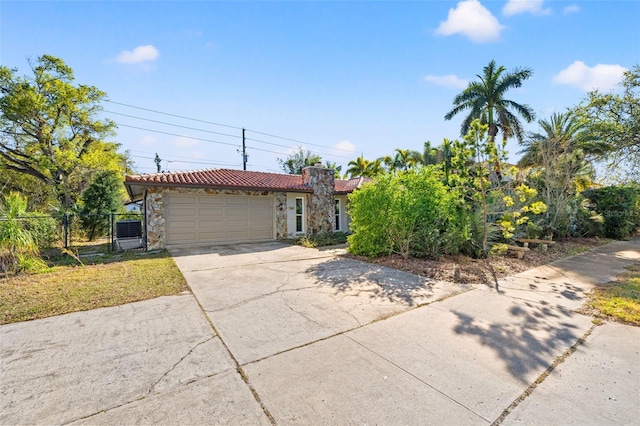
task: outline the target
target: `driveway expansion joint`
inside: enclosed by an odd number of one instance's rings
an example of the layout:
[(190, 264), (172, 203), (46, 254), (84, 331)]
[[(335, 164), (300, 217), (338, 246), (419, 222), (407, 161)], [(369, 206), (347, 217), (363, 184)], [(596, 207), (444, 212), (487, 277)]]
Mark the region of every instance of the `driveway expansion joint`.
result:
[(200, 310), (211, 327), (216, 337), (218, 337), (221, 343), (232, 360), (236, 367), (236, 371), (239, 375), (241, 379), (247, 386), (252, 395), (261, 408), (264, 414), (272, 425), (276, 425), (275, 419), (263, 402), (254, 387), (252, 386), (246, 373), (237, 359), (231, 351), (226, 342), (222, 338), (207, 312), (194, 292), (194, 298)]
[(502, 414), (493, 422), (491, 426), (498, 426), (503, 423), (503, 422), (516, 407), (534, 392), (538, 385), (542, 384), (547, 377), (561, 364), (565, 362), (579, 347), (585, 343), (587, 339), (597, 327), (603, 324), (598, 322), (598, 324), (594, 324), (568, 349), (562, 354), (557, 357), (554, 361), (534, 382), (530, 384), (528, 388), (506, 408), (504, 409)]

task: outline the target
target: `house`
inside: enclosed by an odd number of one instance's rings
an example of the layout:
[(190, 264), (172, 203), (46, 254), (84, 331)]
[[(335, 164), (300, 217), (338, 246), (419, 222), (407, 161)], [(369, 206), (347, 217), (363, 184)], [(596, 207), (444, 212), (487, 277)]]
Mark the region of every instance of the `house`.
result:
[(130, 175), (125, 177), (125, 186), (132, 200), (142, 201), (146, 231), (145, 236), (148, 249), (156, 249), (174, 245), (208, 244), (226, 242), (251, 242), (275, 240), (335, 231), (348, 231), (350, 221), (346, 211), (347, 195), (362, 185), (366, 179), (358, 178), (343, 180), (334, 178), (334, 171), (318, 165), (304, 168), (301, 175), (295, 175), (224, 169), (217, 169), (151, 174)]

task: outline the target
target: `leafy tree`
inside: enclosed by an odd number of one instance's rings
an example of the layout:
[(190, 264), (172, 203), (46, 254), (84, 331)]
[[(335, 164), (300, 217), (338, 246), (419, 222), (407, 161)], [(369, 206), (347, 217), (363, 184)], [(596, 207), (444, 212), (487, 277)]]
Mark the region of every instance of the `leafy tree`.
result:
[(524, 233), (530, 219), (530, 214), (537, 215), (546, 211), (546, 204), (532, 199), (538, 194), (536, 190), (514, 180), (498, 178), (489, 165), (502, 161), (506, 153), (495, 146), (487, 136), (488, 126), (481, 124), (479, 120), (474, 120), (471, 124), (470, 130), (462, 142), (455, 141), (453, 145), (453, 154), (452, 165), (455, 173), (450, 176), (450, 186), (459, 189), (464, 196), (470, 209), (471, 231), (467, 250), (470, 254), (481, 257), (488, 256), (494, 234), (493, 229), (498, 225), (504, 240), (510, 241)]
[(624, 79), (621, 84), (623, 90), (622, 94), (591, 92), (582, 104), (576, 108), (576, 112), (588, 127), (595, 139), (584, 145), (584, 150), (599, 160), (604, 160), (610, 170), (625, 171), (625, 168), (613, 167), (615, 165), (626, 164), (628, 172), (632, 178), (637, 178), (640, 174), (640, 65), (636, 65), (624, 73)]
[(83, 205), (80, 210), (82, 224), (87, 234), (89, 241), (91, 241), (98, 235), (102, 235), (108, 230), (110, 222), (110, 214), (119, 211), (122, 206), (121, 190), (122, 186), (122, 182), (118, 174), (109, 171), (98, 174), (94, 180), (84, 192), (82, 196)]
[(531, 134), (523, 143), (525, 148), (519, 166), (532, 168), (528, 179), (537, 186), (542, 199), (548, 208), (543, 217), (544, 231), (546, 235), (565, 237), (570, 234), (573, 219), (577, 213), (576, 209), (580, 207), (575, 198), (576, 194), (590, 184), (594, 175), (594, 170), (590, 162), (586, 160), (584, 151), (581, 147), (588, 143), (591, 139), (584, 122), (580, 121), (576, 115), (570, 112), (554, 113), (548, 120), (544, 119), (538, 122), (543, 132)]
[(93, 86), (75, 85), (73, 71), (61, 59), (48, 55), (43, 55), (34, 62), (29, 61), (32, 76), (18, 76), (16, 70), (0, 65), (0, 168), (31, 176), (41, 185), (53, 188), (58, 203), (65, 210), (71, 209), (93, 174), (98, 170), (106, 169), (124, 171), (127, 163), (126, 156), (117, 153), (118, 144), (103, 141), (114, 134), (115, 123), (109, 120), (101, 120), (97, 116), (101, 109), (100, 102), (105, 98), (106, 94)]
[[(535, 116), (533, 109), (527, 105), (523, 105), (506, 98), (507, 92), (511, 89), (521, 87), (523, 82), (532, 76), (533, 72), (530, 68), (518, 69), (508, 72), (504, 66), (498, 66), (493, 59), (488, 65), (483, 68), (483, 75), (477, 75), (479, 80), (470, 83), (466, 89), (455, 97), (453, 102), (454, 108), (445, 115), (445, 120), (450, 120), (458, 114), (464, 111), (470, 111), (461, 124), (461, 136), (468, 134), (471, 129), (471, 124), (475, 119), (488, 126), (489, 143), (494, 144), (498, 132), (502, 132), (503, 140), (503, 150), (506, 143), (507, 138), (514, 136), (521, 142), (524, 136), (524, 130), (518, 116), (522, 117), (526, 122), (532, 122)], [(501, 173), (501, 164), (496, 162), (495, 167), (499, 177)]]
[(302, 174), (302, 169), (308, 166), (313, 166), (322, 161), (321, 157), (315, 154), (301, 146), (297, 146), (297, 151), (290, 155), (285, 159), (278, 158), (277, 160), (282, 170), (289, 174)]

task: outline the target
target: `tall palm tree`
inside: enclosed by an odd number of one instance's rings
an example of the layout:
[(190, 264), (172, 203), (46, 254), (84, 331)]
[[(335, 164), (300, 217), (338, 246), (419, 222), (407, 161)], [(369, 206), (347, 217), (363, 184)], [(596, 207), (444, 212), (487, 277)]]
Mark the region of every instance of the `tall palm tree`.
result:
[(527, 105), (522, 105), (504, 97), (509, 89), (521, 87), (523, 81), (532, 76), (533, 70), (526, 68), (507, 72), (504, 66), (497, 66), (493, 59), (488, 65), (483, 68), (483, 75), (476, 75), (480, 80), (469, 83), (468, 87), (455, 97), (453, 103), (455, 107), (444, 116), (448, 121), (461, 112), (469, 110), (469, 114), (465, 118), (461, 125), (461, 135), (463, 136), (469, 131), (471, 123), (474, 119), (479, 119), (481, 123), (489, 126), (488, 135), (492, 143), (500, 130), (505, 140), (509, 137), (516, 136), (519, 141), (523, 140), (524, 132), (522, 124), (516, 115), (520, 116), (527, 122), (531, 122), (535, 117), (533, 109)]

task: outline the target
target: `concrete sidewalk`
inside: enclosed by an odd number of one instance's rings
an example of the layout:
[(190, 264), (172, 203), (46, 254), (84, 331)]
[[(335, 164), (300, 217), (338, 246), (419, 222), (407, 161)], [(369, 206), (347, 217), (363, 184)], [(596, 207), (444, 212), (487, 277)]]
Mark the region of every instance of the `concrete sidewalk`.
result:
[[(586, 342), (542, 383), (550, 386), (537, 389), (506, 418), (506, 422), (523, 422), (531, 424), (629, 424), (639, 419), (640, 347), (637, 328), (614, 324), (595, 327), (590, 318), (574, 312), (595, 283), (607, 281), (640, 257), (638, 242), (621, 242), (501, 281), (497, 291), (480, 285), (473, 290), (338, 335), (328, 339), (278, 354), (243, 366), (252, 384), (278, 423), (323, 424), (329, 423), (436, 424), (476, 424), (493, 423), (561, 356), (594, 328)], [(563, 400), (553, 396), (558, 391), (566, 393)], [(594, 371), (594, 362), (601, 368), (597, 375)]]
[[(456, 285), (437, 282), (395, 270), (335, 256), (333, 252), (276, 244), (174, 250), (173, 254), (193, 293), (15, 324), (0, 326), (0, 424), (184, 424), (283, 424), (490, 424), (501, 418), (507, 424), (632, 424), (640, 419), (640, 328), (611, 323), (596, 327), (589, 318), (575, 312), (595, 284), (609, 279), (640, 258), (639, 241), (616, 243), (502, 280), (497, 287)], [(534, 390), (532, 385), (564, 353), (565, 359)]]

